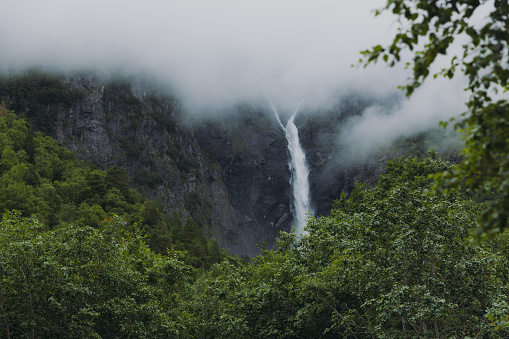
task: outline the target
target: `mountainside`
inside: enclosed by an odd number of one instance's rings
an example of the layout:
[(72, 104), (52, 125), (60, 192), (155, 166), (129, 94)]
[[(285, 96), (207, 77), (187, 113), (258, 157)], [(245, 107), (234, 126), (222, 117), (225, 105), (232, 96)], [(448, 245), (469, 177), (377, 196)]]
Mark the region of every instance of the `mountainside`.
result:
[[(132, 185), (152, 198), (160, 199), (166, 213), (177, 212), (185, 218), (191, 215), (207, 236), (216, 238), (222, 246), (234, 253), (255, 256), (259, 251), (257, 246), (266, 241), (268, 246), (272, 246), (280, 230), (289, 230), (291, 219), (285, 137), (277, 131), (270, 119), (260, 118), (255, 121), (256, 112), (243, 112), (233, 124), (205, 122), (193, 128), (185, 122), (177, 100), (161, 94), (148, 84), (122, 78), (104, 80), (91, 73), (55, 76), (32, 71), (6, 78), (2, 85), (0, 94), (7, 107), (28, 118), (35, 128), (53, 136), (81, 159), (90, 161), (103, 170), (114, 165), (124, 168), (130, 177)], [(68, 100), (69, 93), (75, 94)]]
[(150, 197), (160, 199), (166, 212), (179, 212), (183, 217), (192, 216), (207, 236), (215, 237), (222, 246), (235, 253), (253, 256), (258, 252), (256, 246), (267, 237), (257, 225), (249, 222), (253, 215), (240, 213), (236, 210), (229, 190), (223, 179), (224, 171), (219, 162), (202, 150), (195, 137), (192, 128), (183, 122), (178, 101), (170, 97), (159, 95), (156, 91), (144, 89), (142, 84), (138, 90), (128, 81), (119, 79), (107, 82), (103, 82), (92, 76), (73, 76), (66, 80), (70, 87), (87, 91), (87, 95), (70, 109), (50, 108), (57, 127), (55, 133), (57, 140), (76, 153), (79, 158), (89, 160), (101, 167), (116, 165), (124, 168), (130, 176), (135, 187), (143, 191)]
[[(3, 78), (0, 88), (0, 96), (9, 108), (29, 119), (34, 127), (52, 136), (83, 160), (88, 160), (103, 170), (114, 165), (124, 168), (131, 179), (131, 185), (151, 198), (159, 198), (166, 213), (178, 212), (184, 218), (191, 216), (207, 236), (216, 238), (223, 247), (236, 254), (254, 256), (264, 241), (268, 247), (273, 246), (280, 231), (289, 231), (292, 224), (290, 173), (287, 140), (272, 112), (266, 108), (241, 105), (208, 118), (188, 120), (177, 99), (166, 95), (151, 83), (134, 77), (129, 79), (121, 77), (102, 78), (93, 73), (54, 75), (34, 71)], [(356, 181), (372, 182), (382, 171), (388, 156), (379, 154), (373, 161), (354, 166), (337, 163), (339, 126), (349, 117), (361, 113), (373, 100), (349, 96), (321, 112), (304, 112), (295, 119), (310, 169), (311, 198), (315, 214), (328, 216), (334, 199), (338, 199), (343, 189), (350, 192)]]

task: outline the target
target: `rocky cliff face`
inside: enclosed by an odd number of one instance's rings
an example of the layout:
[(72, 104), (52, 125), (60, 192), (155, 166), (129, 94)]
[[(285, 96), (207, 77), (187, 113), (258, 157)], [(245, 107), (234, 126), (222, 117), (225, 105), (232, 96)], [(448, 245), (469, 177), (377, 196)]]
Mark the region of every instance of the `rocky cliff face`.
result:
[(284, 134), (273, 117), (262, 111), (245, 108), (239, 108), (234, 112), (224, 115), (217, 119), (199, 122), (194, 125), (195, 136), (203, 151), (221, 165), (221, 176), (229, 193), (236, 218), (236, 224), (235, 232), (231, 232), (233, 237), (242, 237), (245, 246), (250, 246), (254, 243), (261, 245), (264, 240), (268, 246), (274, 245), (276, 238), (281, 230), (289, 231), (292, 220), (290, 209), (290, 192), (287, 144)]
[(281, 230), (289, 231), (292, 220), (290, 209), (290, 191), (286, 140), (271, 115), (243, 107), (223, 115), (221, 119), (199, 121), (191, 125), (184, 119), (178, 100), (161, 94), (149, 84), (137, 80), (120, 78), (104, 80), (91, 73), (66, 75), (64, 82), (68, 90), (81, 93), (77, 100), (65, 106), (52, 100), (37, 115), (43, 114), (51, 128), (44, 129), (81, 159), (90, 161), (103, 170), (113, 165), (125, 168), (134, 186), (152, 198), (158, 198), (167, 213), (178, 212), (184, 218), (192, 216), (207, 236), (215, 237), (223, 247), (237, 254), (253, 256), (259, 252), (259, 246), (265, 241), (270, 248)]
[(231, 193), (223, 177), (225, 172), (220, 163), (204, 151), (196, 139), (192, 128), (183, 122), (178, 101), (170, 97), (161, 95), (156, 91), (147, 89), (143, 84), (138, 84), (122, 79), (103, 81), (93, 75), (75, 75), (68, 77), (67, 82), (70, 88), (85, 90), (86, 96), (69, 109), (51, 108), (56, 125), (55, 138), (82, 159), (89, 160), (101, 168), (105, 168), (115, 165), (124, 168), (132, 179), (133, 186), (146, 193), (149, 197), (160, 199), (166, 212), (178, 212), (185, 218), (192, 216), (207, 235), (215, 237), (222, 246), (235, 253), (253, 255), (257, 253), (256, 243), (261, 243), (261, 237), (257, 237), (256, 223), (249, 223), (249, 216), (238, 212), (235, 208)]
[(332, 207), (333, 201), (339, 198), (343, 191), (350, 192), (354, 187), (356, 182), (374, 183), (384, 167), (378, 160), (355, 165), (341, 162), (340, 157), (342, 152), (341, 145), (338, 141), (341, 132), (341, 128), (350, 117), (360, 114), (373, 103), (374, 99), (360, 97), (355, 95), (338, 98), (334, 104), (317, 112), (303, 112), (296, 120), (302, 146), (306, 152), (306, 157), (310, 170), (309, 179), (312, 205), (315, 215), (328, 215)]
[[(289, 231), (292, 224), (290, 174), (288, 165), (289, 155), (285, 135), (269, 108), (258, 108), (241, 105), (208, 119), (203, 118), (192, 122), (185, 118), (178, 100), (165, 95), (152, 85), (137, 78), (102, 79), (91, 73), (67, 75), (63, 81), (67, 90), (75, 94), (63, 104), (57, 99), (48, 101), (38, 107), (37, 115), (50, 121), (45, 130), (82, 159), (90, 161), (103, 169), (114, 165), (124, 168), (130, 176), (133, 186), (142, 191), (152, 198), (158, 198), (167, 213), (178, 212), (184, 218), (192, 216), (207, 236), (216, 238), (222, 246), (237, 254), (253, 256), (259, 252), (258, 246), (265, 241), (268, 247), (273, 246), (280, 231)], [(350, 96), (319, 112), (299, 112), (296, 121), (302, 146), (306, 153), (310, 171), (311, 197), (315, 215), (328, 215), (333, 200), (338, 198), (343, 190), (350, 191), (356, 181), (373, 181), (383, 168), (377, 161), (354, 167), (337, 163), (339, 126), (349, 116), (358, 114), (372, 103), (368, 100)], [(16, 98), (6, 98), (14, 102)]]

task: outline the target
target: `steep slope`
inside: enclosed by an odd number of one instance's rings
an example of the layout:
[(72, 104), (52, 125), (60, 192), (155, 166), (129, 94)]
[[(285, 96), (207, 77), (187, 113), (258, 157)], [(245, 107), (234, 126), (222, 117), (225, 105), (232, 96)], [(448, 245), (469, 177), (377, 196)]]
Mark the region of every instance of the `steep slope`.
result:
[(8, 107), (29, 118), (34, 127), (53, 136), (81, 159), (90, 161), (103, 170), (113, 165), (124, 168), (130, 177), (132, 185), (152, 198), (157, 196), (167, 213), (179, 212), (184, 219), (191, 215), (207, 236), (216, 238), (222, 246), (234, 253), (255, 256), (259, 251), (258, 245), (266, 241), (269, 247), (273, 245), (280, 229), (288, 230), (290, 223), (287, 163), (283, 135), (276, 136), (275, 128), (266, 128), (273, 122), (264, 118), (254, 120), (255, 114), (249, 111), (233, 113), (240, 118), (236, 123), (223, 125), (206, 122), (193, 128), (185, 122), (178, 100), (163, 94), (152, 85), (137, 78), (102, 78), (93, 73), (83, 73), (60, 75), (47, 74), (36, 71), (29, 71), (1, 79), (0, 95)]
[(229, 191), (222, 178), (222, 170), (219, 163), (204, 153), (195, 139), (192, 129), (182, 122), (178, 101), (146, 88), (144, 84), (136, 84), (121, 79), (105, 82), (90, 76), (72, 76), (67, 81), (71, 87), (88, 90), (88, 95), (70, 110), (56, 110), (57, 139), (80, 157), (102, 166), (118, 165), (124, 168), (132, 178), (134, 186), (143, 191), (151, 197), (157, 197), (162, 203), (166, 212), (177, 212), (186, 217), (190, 214), (207, 235), (216, 238), (222, 246), (235, 253), (253, 255), (257, 253), (256, 243), (261, 243), (262, 239), (252, 232), (241, 228), (238, 220), (242, 220), (233, 206)]
[[(142, 77), (101, 77), (94, 73), (49, 74), (33, 70), (0, 78), (0, 97), (8, 107), (29, 118), (34, 128), (53, 136), (81, 159), (90, 161), (103, 170), (114, 165), (124, 168), (131, 179), (131, 185), (151, 198), (159, 198), (166, 213), (178, 212), (184, 219), (191, 215), (206, 236), (216, 238), (222, 246), (236, 254), (255, 256), (263, 242), (271, 248), (280, 231), (289, 231), (292, 224), (290, 174), (288, 163), (289, 156), (286, 138), (269, 107), (242, 105), (200, 118), (189, 119), (177, 99)], [(328, 215), (334, 199), (338, 199), (342, 191), (350, 192), (357, 181), (374, 183), (389, 159), (402, 155), (409, 155), (419, 144), (419, 152), (425, 153), (431, 143), (426, 133), (399, 139), (399, 145), (373, 153), (368, 160), (354, 164), (341, 162), (343, 147), (338, 140), (341, 126), (353, 116), (358, 115), (375, 102), (379, 104), (381, 99), (350, 95), (339, 98), (335, 104), (320, 110), (299, 112), (295, 121), (310, 170), (309, 176), (312, 206), (316, 215)], [(391, 105), (393, 99), (389, 98), (386, 105)]]
[(252, 240), (261, 241), (266, 241), (268, 246), (272, 246), (281, 229), (288, 232), (293, 221), (290, 209), (290, 191), (287, 146), (287, 142), (282, 131), (272, 115), (260, 110), (244, 107), (240, 107), (234, 111), (227, 113), (216, 119), (198, 122), (194, 124), (195, 136), (202, 149), (221, 165), (223, 179), (229, 192), (236, 217), (238, 231)]

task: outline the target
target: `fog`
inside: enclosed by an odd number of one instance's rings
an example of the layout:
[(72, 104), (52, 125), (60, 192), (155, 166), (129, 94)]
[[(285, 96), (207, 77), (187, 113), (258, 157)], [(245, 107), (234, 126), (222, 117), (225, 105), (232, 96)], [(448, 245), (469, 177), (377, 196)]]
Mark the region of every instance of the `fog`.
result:
[[(422, 88), (413, 95), (411, 99), (404, 99), (393, 107), (386, 107), (379, 105), (374, 105), (366, 109), (361, 116), (356, 116), (349, 119), (343, 127), (339, 138), (343, 149), (340, 161), (345, 161), (350, 163), (354, 160), (364, 160), (359, 155), (367, 155), (388, 145), (402, 135), (408, 136), (437, 126), (439, 121), (447, 121), (453, 117), (457, 117), (459, 112), (466, 110), (465, 102), (468, 98), (467, 92), (462, 91), (463, 79), (455, 79), (451, 82), (439, 78), (434, 81), (425, 83)], [(459, 136), (456, 142), (449, 140), (435, 140), (436, 145), (441, 152), (452, 144), (458, 146)], [(440, 137), (445, 138), (446, 133)]]
[[(2, 4), (3, 17), (0, 23), (1, 64), (21, 67), (25, 65), (50, 65), (62, 68), (83, 68), (118, 69), (148, 72), (174, 85), (192, 110), (256, 97), (265, 94), (281, 104), (291, 103), (297, 97), (308, 96), (307, 101), (312, 103), (316, 96), (323, 98), (342, 87), (367, 84), (382, 88), (381, 82), (393, 77), (392, 72), (382, 67), (365, 70), (350, 67), (359, 59), (359, 51), (377, 43), (389, 41), (392, 25), (388, 17), (375, 20), (372, 10), (381, 6), (384, 2), (373, 0), (355, 1), (236, 1), (230, 0), (208, 1), (66, 1), (7, 1)], [(393, 91), (398, 81), (391, 81), (390, 87)]]
[[(303, 98), (307, 109), (322, 105), (344, 92), (356, 91), (380, 96), (393, 94), (409, 75), (403, 68), (387, 68), (383, 63), (365, 68), (351, 66), (359, 60), (359, 52), (376, 44), (389, 42), (397, 27), (396, 20), (387, 14), (375, 19), (373, 10), (384, 5), (384, 0), (347, 1), (343, 0), (248, 0), (244, 1), (232, 0), (155, 0), (137, 1), (77, 0), (71, 1), (3, 0), (0, 24), (0, 66), (4, 69), (18, 69), (29, 66), (55, 67), (62, 70), (81, 69), (94, 69), (105, 71), (143, 72), (172, 87), (182, 101), (189, 114), (215, 112), (240, 101), (259, 101), (268, 98), (283, 111), (292, 110)], [(411, 99), (399, 106), (398, 110), (380, 115), (378, 106), (369, 108), (362, 117), (351, 121), (348, 130), (350, 143), (366, 151), (371, 143), (389, 139), (404, 130), (417, 130), (436, 125), (439, 120), (458, 114), (465, 110), (463, 104), (462, 79), (452, 82), (433, 82), (419, 89)]]

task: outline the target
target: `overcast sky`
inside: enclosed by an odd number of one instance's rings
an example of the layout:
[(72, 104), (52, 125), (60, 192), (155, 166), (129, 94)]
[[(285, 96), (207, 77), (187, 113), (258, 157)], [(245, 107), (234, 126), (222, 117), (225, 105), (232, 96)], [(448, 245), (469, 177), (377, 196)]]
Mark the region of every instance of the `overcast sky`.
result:
[(284, 96), (321, 95), (338, 87), (368, 83), (376, 88), (381, 80), (388, 77), (382, 70), (350, 69), (359, 58), (359, 51), (388, 40), (395, 27), (389, 18), (374, 19), (373, 9), (382, 7), (384, 1), (378, 0), (349, 1), (345, 0), (244, 0), (180, 0), (109, 1), (105, 0), (39, 1), (3, 0), (2, 5), (2, 19), (0, 23), (0, 61), (3, 65), (48, 64), (64, 67), (86, 67), (90, 66), (137, 68), (154, 73), (173, 83), (188, 100), (204, 103), (219, 102), (257, 95), (262, 92), (270, 96)]
[[(118, 0), (2, 0), (0, 26), (0, 66), (50, 65), (62, 68), (95, 67), (106, 69), (120, 67), (126, 70), (145, 71), (174, 86), (189, 110), (200, 110), (266, 96), (284, 109), (292, 107), (305, 98), (308, 105), (323, 103), (325, 99), (351, 88), (363, 92), (390, 93), (403, 83), (408, 74), (402, 69), (391, 69), (382, 64), (366, 68), (351, 68), (360, 58), (359, 52), (376, 44), (389, 42), (397, 27), (395, 19), (388, 14), (375, 19), (373, 10), (384, 6), (385, 0), (146, 0), (142, 1)], [(388, 125), (384, 133), (390, 135), (396, 127), (435, 124), (439, 120), (464, 111), (462, 84), (457, 82), (435, 82), (422, 88), (400, 111), (375, 123), (359, 121), (358, 127), (350, 130), (362, 138), (371, 133), (370, 128)], [(376, 116), (376, 106), (365, 117)]]

